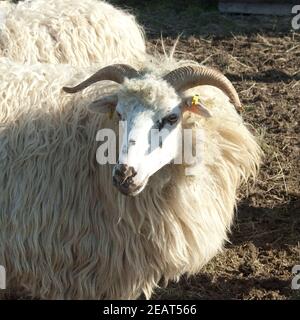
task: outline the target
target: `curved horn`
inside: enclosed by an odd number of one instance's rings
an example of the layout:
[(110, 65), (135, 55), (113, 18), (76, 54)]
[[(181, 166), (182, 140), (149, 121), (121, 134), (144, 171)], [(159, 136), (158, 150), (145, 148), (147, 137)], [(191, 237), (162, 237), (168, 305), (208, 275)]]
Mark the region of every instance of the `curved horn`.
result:
[(214, 86), (222, 90), (230, 99), (238, 110), (241, 110), (242, 108), (238, 95), (234, 87), (230, 81), (222, 74), (218, 71), (204, 66), (184, 66), (186, 67), (181, 67), (170, 72), (162, 78), (170, 83), (177, 91), (183, 91), (196, 86), (203, 85), (209, 85)]
[(115, 64), (103, 68), (99, 70), (94, 74), (84, 81), (74, 87), (63, 87), (63, 90), (68, 93), (75, 93), (84, 89), (96, 82), (104, 80), (110, 80), (120, 84), (124, 81), (125, 77), (129, 78), (133, 78), (137, 76), (138, 76), (138, 71), (131, 67), (131, 66), (124, 64)]

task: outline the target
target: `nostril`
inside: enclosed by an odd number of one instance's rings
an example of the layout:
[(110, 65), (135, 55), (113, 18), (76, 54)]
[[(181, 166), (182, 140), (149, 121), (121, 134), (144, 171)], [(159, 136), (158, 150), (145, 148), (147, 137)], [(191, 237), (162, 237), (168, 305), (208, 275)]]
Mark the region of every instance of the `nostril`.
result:
[(132, 167), (129, 167), (129, 176), (132, 177), (136, 176), (137, 175), (137, 171)]
[(127, 166), (129, 165), (123, 164), (119, 164), (121, 165), (116, 166), (115, 171), (115, 175), (121, 176), (124, 177), (131, 177), (135, 176), (137, 174), (136, 170), (132, 167)]
[(129, 184), (133, 184), (133, 180), (132, 177), (130, 177), (126, 179), (126, 183)]
[(115, 167), (114, 175), (115, 174), (117, 176), (124, 177), (128, 167), (127, 165), (119, 164)]
[(128, 188), (133, 185), (134, 185), (133, 177), (137, 175), (137, 171), (132, 167), (127, 166), (129, 165), (121, 164), (123, 165), (118, 165), (115, 170), (113, 178), (113, 184), (118, 187), (118, 186), (122, 186), (124, 188)]

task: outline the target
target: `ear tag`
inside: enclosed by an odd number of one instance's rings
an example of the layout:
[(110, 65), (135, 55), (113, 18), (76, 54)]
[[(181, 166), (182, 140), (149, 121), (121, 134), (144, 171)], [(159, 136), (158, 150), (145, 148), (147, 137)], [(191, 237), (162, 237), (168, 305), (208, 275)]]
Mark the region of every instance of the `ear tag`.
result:
[(196, 111), (197, 107), (200, 103), (200, 96), (197, 94), (196, 94), (192, 97), (191, 104), (187, 104), (186, 109), (192, 112), (198, 113)]
[(188, 102), (186, 103), (185, 110), (202, 116), (207, 117), (211, 117), (211, 115), (209, 111), (206, 107), (200, 100), (200, 96), (197, 94), (195, 94), (190, 101), (191, 101), (190, 103)]
[(192, 103), (191, 107), (192, 107), (200, 103), (200, 98), (198, 94), (195, 94), (192, 98)]

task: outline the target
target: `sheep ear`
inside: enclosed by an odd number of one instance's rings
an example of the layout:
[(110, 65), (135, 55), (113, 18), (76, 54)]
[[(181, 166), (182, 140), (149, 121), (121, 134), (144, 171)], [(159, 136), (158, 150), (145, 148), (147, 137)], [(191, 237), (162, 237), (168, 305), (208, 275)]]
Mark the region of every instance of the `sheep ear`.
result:
[(196, 103), (194, 97), (186, 97), (182, 103), (183, 112), (189, 111), (190, 112), (197, 114), (206, 118), (208, 118), (212, 116), (211, 113), (205, 105), (201, 102), (200, 103), (199, 97), (197, 100), (196, 98)]
[(201, 103), (198, 103), (192, 106), (192, 110), (189, 111), (195, 113), (206, 118), (208, 118), (212, 116), (211, 113), (206, 106)]
[(114, 111), (117, 104), (118, 100), (116, 95), (112, 95), (103, 97), (102, 98), (95, 101), (88, 105), (88, 109), (93, 112), (100, 113), (106, 113)]

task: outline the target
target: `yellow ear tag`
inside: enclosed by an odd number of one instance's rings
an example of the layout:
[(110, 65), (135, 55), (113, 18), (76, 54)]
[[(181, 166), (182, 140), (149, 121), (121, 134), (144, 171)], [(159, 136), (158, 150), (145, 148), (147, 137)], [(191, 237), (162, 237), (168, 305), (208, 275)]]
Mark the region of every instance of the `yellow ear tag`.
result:
[(109, 113), (109, 119), (112, 119), (113, 118), (114, 110), (111, 110)]
[(198, 94), (197, 94), (193, 96), (192, 99), (192, 106), (194, 106), (198, 104), (199, 104), (200, 98)]

